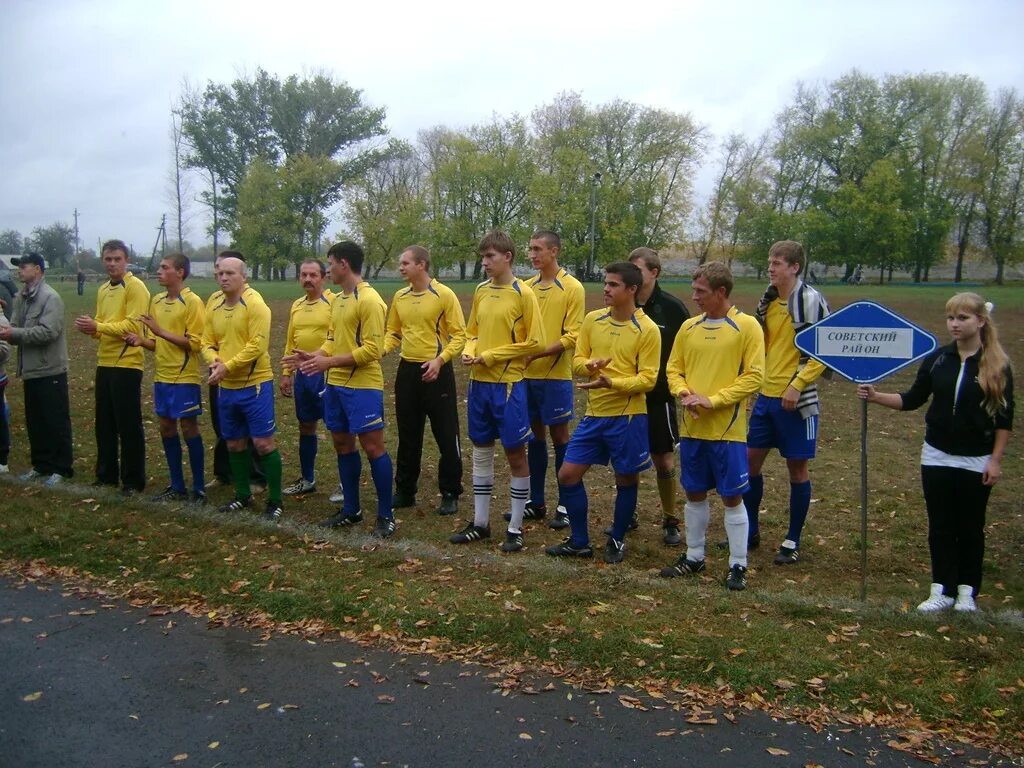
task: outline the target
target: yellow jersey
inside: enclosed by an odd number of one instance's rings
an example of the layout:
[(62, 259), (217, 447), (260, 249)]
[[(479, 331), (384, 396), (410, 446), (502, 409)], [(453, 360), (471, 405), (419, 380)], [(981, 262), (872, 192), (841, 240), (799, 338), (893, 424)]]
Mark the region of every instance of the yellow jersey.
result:
[(330, 368), (327, 373), (327, 384), (360, 389), (383, 389), (383, 375), (380, 362), (382, 356), (387, 306), (382, 297), (366, 281), (362, 281), (349, 293), (342, 291), (334, 296), (331, 306), (331, 322), (327, 337), (321, 349), (330, 357), (351, 353), (355, 361), (354, 365)]
[(585, 313), (585, 290), (582, 284), (561, 268), (552, 282), (544, 285), (541, 274), (527, 281), (537, 298), (546, 345), (553, 344), (557, 339), (564, 351), (556, 355), (535, 359), (525, 370), (525, 379), (572, 380), (572, 371), (573, 354)]
[(155, 338), (155, 368), (154, 381), (163, 383), (184, 384), (200, 384), (198, 360), (204, 327), (205, 309), (202, 301), (189, 287), (183, 287), (177, 299), (169, 299), (166, 290), (158, 294), (150, 301), (149, 313), (161, 328), (173, 334), (186, 337), (189, 343), (189, 350), (184, 349), (160, 337), (155, 337), (149, 329), (144, 327), (147, 336)]
[(97, 292), (96, 315), (97, 330), (94, 337), (100, 341), (97, 355), (99, 367), (117, 367), (144, 370), (143, 348), (129, 346), (123, 337), (128, 333), (142, 334), (142, 327), (139, 316), (148, 312), (150, 303), (150, 294), (144, 282), (128, 272), (118, 283), (107, 281), (101, 284)]
[(544, 344), (543, 328), (540, 320), (538, 303), (535, 294), (523, 281), (514, 278), (508, 285), (498, 285), (489, 280), (478, 285), (475, 291), (467, 329), (467, 341), (463, 354), (483, 358), (483, 363), (471, 366), (470, 378), (476, 381), (498, 383), (514, 383), (522, 380), (525, 368), (524, 357), (541, 349)]
[(387, 319), (384, 355), (400, 347), (400, 358), (412, 362), (426, 362), (440, 356), (446, 364), (462, 352), (466, 341), (465, 319), (459, 300), (452, 290), (433, 278), (424, 292), (416, 292), (411, 286), (401, 289), (394, 295)]
[[(602, 373), (610, 379), (611, 388), (589, 389), (586, 415), (600, 417), (647, 414), (646, 395), (655, 385), (660, 367), (661, 339), (659, 327), (638, 308), (626, 323), (615, 320), (607, 308), (588, 313), (582, 323), (573, 358), (573, 371), (577, 377), (593, 378)], [(606, 367), (593, 374), (585, 367), (588, 360), (611, 359)]]
[(761, 391), (769, 397), (781, 397), (791, 384), (799, 393), (819, 378), (825, 370), (825, 366), (812, 358), (801, 368), (800, 361), (802, 354), (795, 344), (796, 332), (788, 309), (787, 300), (782, 298), (772, 301), (767, 310), (765, 318), (765, 373)]
[[(326, 341), (331, 322), (331, 302), (335, 294), (326, 289), (318, 299), (311, 301), (304, 296), (295, 300), (291, 306), (284, 350), (284, 354), (288, 355), (295, 351), (314, 352), (320, 349)], [(290, 376), (294, 373), (288, 366), (284, 366), (281, 373), (286, 376)]]
[(260, 384), (273, 379), (269, 355), (271, 311), (257, 291), (247, 286), (235, 305), (228, 305), (222, 292), (215, 293), (208, 302), (208, 306), (213, 305), (206, 315), (201, 352), (205, 362), (209, 365), (218, 360), (224, 363), (228, 370), (227, 376), (220, 382), (220, 386), (227, 389), (239, 389)]
[(746, 400), (760, 389), (764, 374), (764, 339), (761, 327), (755, 318), (740, 311), (734, 305), (721, 320), (710, 319), (703, 313), (684, 322), (674, 342), (666, 369), (669, 389), (675, 398), (683, 394), (699, 394), (710, 399), (712, 410), (698, 409), (697, 418), (687, 409), (682, 409), (681, 436), (716, 441), (746, 441), (747, 427)]

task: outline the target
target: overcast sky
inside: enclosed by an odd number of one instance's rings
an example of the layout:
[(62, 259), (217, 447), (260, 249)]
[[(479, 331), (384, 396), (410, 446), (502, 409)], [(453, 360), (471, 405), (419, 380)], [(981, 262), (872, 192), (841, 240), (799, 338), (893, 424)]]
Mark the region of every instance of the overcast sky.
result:
[[(222, 1), (76, 2), (0, 0), (0, 228), (29, 233), (33, 227), (71, 219), (77, 206), (83, 246), (95, 248), (98, 238), (121, 237), (148, 255), (162, 214), (170, 214), (168, 174), (170, 167), (169, 114), (183, 83), (227, 82), (260, 66), (280, 76), (323, 69), (363, 91), (367, 103), (385, 107), (391, 133), (411, 140), (418, 130), (439, 124), (462, 126), (517, 112), (525, 115), (562, 91), (575, 90), (594, 105), (618, 98), (690, 114), (719, 138), (733, 131), (760, 134), (791, 96), (796, 82), (829, 81), (855, 67), (868, 74), (942, 72), (976, 75), (993, 90), (1009, 86), (1024, 90), (1024, 59), (1020, 38), (1024, 25), (1024, 3), (1014, 0), (845, 2), (607, 1), (423, 2), (226, 2)], [(203, 216), (198, 214), (187, 237), (197, 244), (206, 240)]]

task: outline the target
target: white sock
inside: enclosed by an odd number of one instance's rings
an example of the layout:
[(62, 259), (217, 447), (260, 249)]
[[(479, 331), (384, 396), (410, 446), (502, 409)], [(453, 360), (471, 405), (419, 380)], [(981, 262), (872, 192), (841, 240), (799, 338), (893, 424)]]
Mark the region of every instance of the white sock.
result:
[(512, 476), (510, 484), (510, 505), (511, 517), (508, 528), (508, 532), (521, 534), (525, 509), (530, 493), (530, 476), (518, 477)]
[(741, 500), (737, 506), (725, 508), (724, 521), (730, 549), (729, 563), (730, 567), (736, 564), (747, 567), (747, 555), (748, 533), (749, 523), (744, 504)]
[(706, 533), (710, 517), (710, 502), (706, 499), (699, 502), (687, 501), (684, 506), (684, 521), (686, 530), (687, 558), (694, 561), (705, 560)]
[(489, 526), (489, 514), (494, 481), (494, 446), (474, 446), (473, 453), (474, 525), (483, 529)]

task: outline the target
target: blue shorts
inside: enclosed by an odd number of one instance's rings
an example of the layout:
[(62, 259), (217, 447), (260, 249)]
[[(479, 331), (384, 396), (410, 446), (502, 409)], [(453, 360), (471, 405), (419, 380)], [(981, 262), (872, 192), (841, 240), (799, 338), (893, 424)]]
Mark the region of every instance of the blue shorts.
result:
[(818, 416), (814, 415), (804, 419), (797, 410), (789, 411), (783, 409), (781, 398), (770, 397), (759, 395), (749, 418), (747, 445), (752, 448), (766, 449), (777, 448), (783, 457), (789, 459), (811, 459), (815, 457), (818, 422)]
[(274, 386), (272, 380), (257, 385), (236, 389), (219, 386), (218, 409), (222, 437), (226, 440), (269, 437), (276, 431), (274, 403)]
[(202, 413), (200, 385), (196, 384), (178, 384), (162, 382), (154, 382), (153, 389), (154, 408), (157, 415), (161, 417), (171, 419), (194, 418)]
[(330, 432), (339, 433), (360, 434), (384, 429), (384, 413), (383, 390), (375, 389), (356, 388), (328, 384), (324, 392), (323, 401), (324, 422)]
[(652, 467), (648, 436), (648, 417), (643, 415), (601, 417), (585, 415), (575, 429), (568, 445), (564, 461), (568, 463), (587, 465), (599, 464), (606, 465), (610, 462), (614, 471), (619, 474), (634, 474)]
[(531, 423), (539, 421), (546, 425), (556, 425), (570, 421), (573, 417), (574, 396), (575, 396), (573, 381), (566, 380), (525, 379), (527, 390), (527, 400), (529, 419)]
[(715, 489), (720, 497), (740, 496), (749, 486), (749, 475), (746, 443), (736, 441), (715, 441), (683, 437), (679, 445), (681, 465), (681, 485), (686, 493), (701, 493)]
[(475, 445), (487, 445), (500, 438), (503, 448), (510, 449), (524, 445), (531, 439), (532, 433), (529, 421), (525, 381), (520, 381), (512, 384), (484, 382), (471, 380), (468, 387), (467, 404), (468, 435)]
[(314, 422), (322, 419), (324, 415), (323, 396), (325, 388), (325, 373), (321, 372), (309, 376), (297, 370), (293, 375), (293, 396), (296, 414), (298, 421), (303, 423)]

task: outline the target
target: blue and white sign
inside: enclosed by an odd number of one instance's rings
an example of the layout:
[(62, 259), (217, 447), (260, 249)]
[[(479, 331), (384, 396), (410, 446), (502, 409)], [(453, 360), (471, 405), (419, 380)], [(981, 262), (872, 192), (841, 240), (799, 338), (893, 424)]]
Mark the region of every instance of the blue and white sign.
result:
[(795, 338), (795, 344), (802, 351), (855, 383), (874, 383), (917, 361), (937, 348), (937, 341), (934, 336), (882, 305), (869, 301), (859, 301), (846, 306), (814, 325), (799, 332)]

